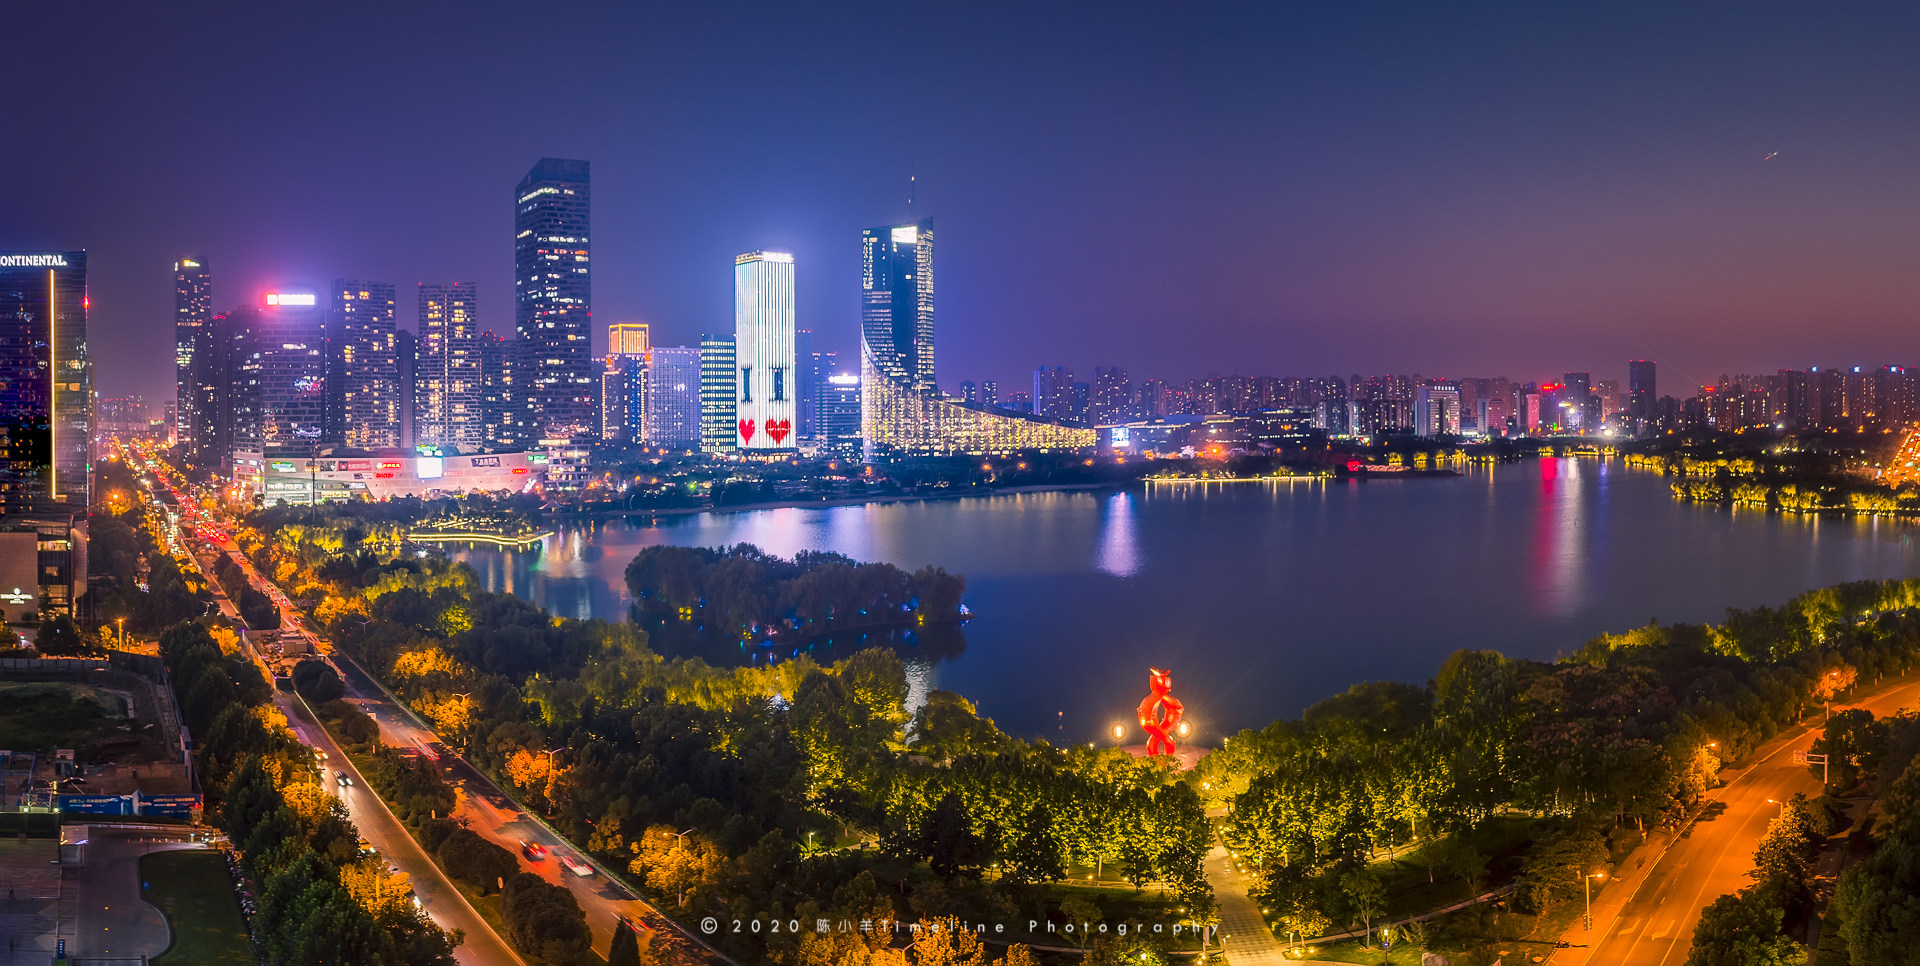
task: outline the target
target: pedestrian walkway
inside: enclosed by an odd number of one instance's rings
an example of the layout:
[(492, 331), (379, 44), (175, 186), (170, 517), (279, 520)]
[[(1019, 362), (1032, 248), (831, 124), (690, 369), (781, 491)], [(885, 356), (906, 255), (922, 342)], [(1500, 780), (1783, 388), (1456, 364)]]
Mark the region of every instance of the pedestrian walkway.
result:
[(1282, 944), (1272, 935), (1258, 906), (1248, 895), (1248, 889), (1253, 883), (1251, 878), (1235, 869), (1231, 857), (1224, 847), (1216, 844), (1207, 855), (1205, 862), (1206, 878), (1213, 889), (1220, 916), (1219, 933), (1228, 962), (1233, 966), (1278, 966), (1290, 962), (1285, 958)]

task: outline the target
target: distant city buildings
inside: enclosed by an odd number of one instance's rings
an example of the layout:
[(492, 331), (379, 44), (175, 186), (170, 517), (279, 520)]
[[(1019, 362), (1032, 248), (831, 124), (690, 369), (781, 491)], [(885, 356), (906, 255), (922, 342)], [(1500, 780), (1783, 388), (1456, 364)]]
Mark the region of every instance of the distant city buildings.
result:
[(704, 335), (700, 345), (701, 450), (710, 453), (723, 454), (735, 451), (741, 433), (736, 424), (737, 402), (736, 344), (731, 336)]
[(401, 430), (399, 370), (396, 355), (395, 285), (339, 278), (330, 285), (327, 326), (328, 335), (330, 423), (326, 436), (350, 448), (367, 451), (399, 447)]
[(651, 350), (646, 406), (647, 416), (643, 441), (652, 445), (682, 449), (697, 448), (701, 445), (702, 362), (700, 347), (656, 347)]
[(415, 445), (440, 448), (447, 455), (479, 452), (485, 439), (485, 422), (481, 399), (484, 381), (475, 282), (419, 284), (417, 308), (417, 358), (414, 371)]
[(213, 311), (212, 277), (208, 261), (203, 255), (179, 258), (174, 264), (175, 290), (175, 342), (176, 346), (175, 439), (187, 443), (190, 459), (204, 434), (204, 425), (219, 395), (212, 383), (207, 359)]

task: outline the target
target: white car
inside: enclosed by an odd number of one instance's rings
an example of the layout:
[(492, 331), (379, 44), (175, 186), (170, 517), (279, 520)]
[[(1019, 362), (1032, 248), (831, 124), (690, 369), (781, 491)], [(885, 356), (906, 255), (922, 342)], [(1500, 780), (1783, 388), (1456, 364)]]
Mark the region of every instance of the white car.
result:
[(573, 853), (563, 853), (560, 858), (561, 864), (576, 875), (582, 877), (590, 877), (595, 873), (592, 866)]
[(336, 772), (336, 777), (339, 785), (343, 787), (350, 787), (354, 784), (351, 778), (344, 773), (344, 771)]

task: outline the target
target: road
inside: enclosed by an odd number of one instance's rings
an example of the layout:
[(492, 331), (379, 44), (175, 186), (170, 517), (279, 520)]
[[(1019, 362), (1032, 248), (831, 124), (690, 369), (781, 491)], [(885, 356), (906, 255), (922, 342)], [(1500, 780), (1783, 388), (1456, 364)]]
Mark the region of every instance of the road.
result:
[[(571, 873), (558, 861), (562, 852), (580, 854), (574, 846), (522, 810), (495, 783), (459, 755), (443, 753), (439, 760), (444, 777), (462, 791), (457, 818), (466, 821), (470, 829), (520, 856), (522, 868), (570, 890), (586, 914), (596, 952), (607, 954), (613, 933), (622, 919), (642, 924), (654, 935), (650, 942), (672, 947), (683, 961), (725, 963), (724, 958), (686, 934), (671, 920), (599, 872), (585, 878)], [(413, 750), (440, 741), (439, 737), (391, 699), (355, 662), (336, 654), (336, 665), (340, 668), (352, 699), (378, 722), (384, 744)], [(550, 850), (548, 859), (529, 861), (519, 846), (522, 841), (537, 842)]]
[[(341, 797), (355, 826), (383, 858), (409, 877), (426, 913), (443, 929), (463, 931), (464, 941), (455, 951), (456, 960), (469, 966), (526, 965), (522, 960), (465, 899), (392, 814), (299, 697), (275, 691), (275, 704), (285, 713), (304, 743), (325, 753), (329, 759), (322, 763), (326, 786)], [(341, 788), (334, 775), (343, 770), (355, 784)]]
[[(1817, 715), (1811, 724), (1794, 727), (1757, 748), (1748, 767), (1727, 776), (1727, 784), (1712, 795), (1724, 808), (1712, 807), (1664, 855), (1647, 859), (1650, 868), (1633, 870), (1621, 886), (1629, 897), (1616, 909), (1605, 897), (1595, 905), (1595, 928), (1601, 931), (1602, 941), (1555, 961), (1603, 966), (1677, 966), (1685, 962), (1702, 910), (1715, 899), (1751, 884), (1752, 853), (1783, 802), (1797, 792), (1815, 798), (1822, 789), (1805, 765), (1794, 762), (1790, 752), (1808, 750), (1821, 719)], [(1901, 679), (1847, 706), (1865, 708), (1879, 718), (1920, 703), (1920, 679)], [(1577, 944), (1585, 941), (1578, 924), (1563, 938)], [(1630, 876), (1644, 875), (1637, 884)]]
[[(368, 785), (300, 698), (278, 690), (273, 692), (274, 703), (292, 725), (303, 744), (327, 754), (322, 785), (341, 797), (353, 822), (372, 847), (394, 867), (407, 874), (426, 914), (445, 931), (461, 930), (465, 941), (455, 949), (455, 960), (467, 966), (527, 966), (518, 955), (457, 890)], [(232, 553), (259, 589), (270, 588), (228, 539), (220, 549)], [(238, 622), (237, 608), (227, 596), (215, 598), (223, 615)], [(271, 680), (271, 671), (266, 659), (248, 643), (244, 650)], [(345, 770), (355, 784), (343, 789), (333, 775)], [(286, 614), (292, 612), (276, 589), (272, 591)]]

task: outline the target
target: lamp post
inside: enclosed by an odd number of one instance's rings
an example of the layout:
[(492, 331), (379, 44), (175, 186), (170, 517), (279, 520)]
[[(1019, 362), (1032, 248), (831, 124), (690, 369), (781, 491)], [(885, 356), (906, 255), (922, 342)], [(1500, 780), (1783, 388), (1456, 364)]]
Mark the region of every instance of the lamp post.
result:
[(1587, 931), (1591, 931), (1591, 882), (1596, 879), (1604, 880), (1606, 873), (1602, 871), (1583, 876), (1583, 884), (1585, 895), (1585, 905), (1584, 926)]

